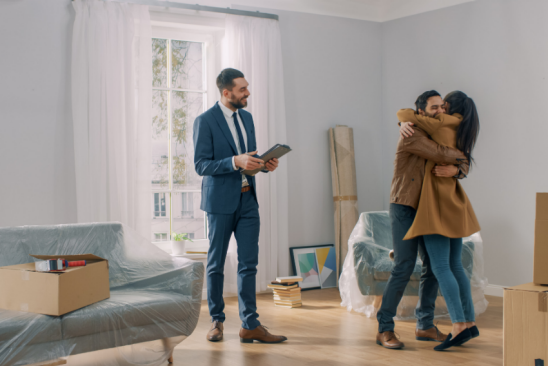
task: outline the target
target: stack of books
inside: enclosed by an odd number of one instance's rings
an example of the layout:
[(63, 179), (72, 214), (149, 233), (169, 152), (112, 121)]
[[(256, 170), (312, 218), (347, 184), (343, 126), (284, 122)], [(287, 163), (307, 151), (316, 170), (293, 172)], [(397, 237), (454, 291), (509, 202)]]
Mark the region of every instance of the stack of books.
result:
[(301, 289), (297, 283), (303, 281), (303, 277), (293, 276), (290, 277), (277, 277), (277, 279), (267, 286), (273, 290), (274, 300), (275, 306), (290, 308), (296, 308), (302, 306), (301, 294)]

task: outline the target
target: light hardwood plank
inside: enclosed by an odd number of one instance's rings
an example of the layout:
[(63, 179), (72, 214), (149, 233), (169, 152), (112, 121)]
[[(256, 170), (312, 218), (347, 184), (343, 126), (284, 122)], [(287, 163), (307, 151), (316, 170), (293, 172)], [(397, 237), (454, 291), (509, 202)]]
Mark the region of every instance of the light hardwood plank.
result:
[[(194, 333), (175, 348), (173, 365), (214, 366), (236, 365), (253, 366), (356, 366), (409, 366), (413, 365), (430, 366), (445, 366), (502, 365), (502, 298), (488, 296), (489, 309), (476, 320), (481, 333), (480, 337), (469, 342), (465, 345), (445, 352), (437, 352), (432, 350), (437, 343), (416, 341), (414, 335), (415, 321), (396, 321), (396, 331), (407, 346), (402, 350), (389, 350), (377, 345), (375, 339), (378, 324), (376, 320), (354, 312), (349, 312), (340, 305), (341, 300), (337, 289), (303, 291), (303, 308), (290, 309), (275, 307), (270, 293), (257, 295), (260, 322), (268, 327), (273, 334), (281, 334), (288, 337), (288, 341), (278, 345), (252, 344), (240, 344), (238, 334), (241, 324), (239, 319), (237, 298), (226, 298), (225, 340), (217, 343), (208, 342), (205, 337), (210, 327), (207, 302), (203, 301), (199, 323)], [(450, 330), (450, 322), (448, 318), (440, 320), (438, 326), (447, 334)]]

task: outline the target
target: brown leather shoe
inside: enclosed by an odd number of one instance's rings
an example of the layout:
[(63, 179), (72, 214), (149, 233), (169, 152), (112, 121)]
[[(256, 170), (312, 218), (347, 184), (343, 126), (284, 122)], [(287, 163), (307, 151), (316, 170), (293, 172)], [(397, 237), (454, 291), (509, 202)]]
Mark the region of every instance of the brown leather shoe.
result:
[(208, 341), (215, 342), (221, 341), (223, 338), (223, 333), (224, 327), (222, 322), (216, 321), (212, 321), (212, 326), (206, 337)]
[(278, 336), (270, 334), (265, 326), (261, 325), (252, 330), (249, 330), (242, 328), (239, 333), (241, 343), (253, 343), (254, 340), (264, 343), (280, 343), (288, 339), (284, 336)]
[(385, 332), (377, 334), (376, 341), (377, 344), (389, 349), (399, 349), (404, 348), (404, 343), (400, 342), (398, 338), (394, 332), (392, 331), (385, 331)]
[(438, 326), (434, 326), (434, 327), (427, 330), (422, 330), (416, 329), (415, 331), (416, 339), (420, 341), (427, 341), (444, 342), (447, 337), (447, 335), (442, 333), (437, 327)]

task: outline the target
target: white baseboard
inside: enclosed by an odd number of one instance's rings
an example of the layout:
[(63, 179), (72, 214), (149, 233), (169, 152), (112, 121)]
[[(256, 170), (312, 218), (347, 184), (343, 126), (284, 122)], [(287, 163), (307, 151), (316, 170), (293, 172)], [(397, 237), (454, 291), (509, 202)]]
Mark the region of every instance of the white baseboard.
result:
[(505, 286), (503, 286), (490, 284), (486, 286), (485, 291), (485, 295), (495, 296), (499, 297), (503, 297), (503, 294)]

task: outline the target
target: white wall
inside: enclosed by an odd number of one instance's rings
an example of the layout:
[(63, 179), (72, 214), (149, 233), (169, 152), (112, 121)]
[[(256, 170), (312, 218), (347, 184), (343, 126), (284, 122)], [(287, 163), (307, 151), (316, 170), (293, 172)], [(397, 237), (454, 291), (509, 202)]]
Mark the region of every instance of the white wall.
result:
[(395, 113), (401, 107), (412, 107), (416, 97), (425, 90), (435, 89), (444, 94), (456, 89), (462, 90), (476, 101), (480, 118), (481, 130), (475, 153), (477, 164), (464, 182), (464, 187), (470, 198), (481, 224), (485, 248), (485, 270), (490, 283), (501, 285), (514, 285), (532, 281), (535, 192), (548, 190), (548, 172), (545, 161), (548, 131), (545, 108), (548, 97), (548, 47), (546, 41), (548, 29), (544, 14), (548, 14), (548, 2), (541, 0), (527, 0), (527, 7), (522, 0), (479, 0), (474, 2), (393, 21), (382, 24), (382, 55), (384, 143), (383, 158), (385, 190), (384, 199), (387, 208), (389, 197), (389, 185), (392, 175), (392, 165), (398, 134)]
[[(282, 11), (270, 11), (280, 15), (284, 60), (289, 143), (295, 150), (288, 159), (290, 178), (289, 240), (291, 246), (332, 243), (334, 239), (333, 209), (327, 129), (338, 123), (354, 127), (360, 212), (387, 208), (397, 134), (394, 123), (396, 110), (412, 104), (417, 95), (429, 88), (443, 93), (459, 88), (474, 98), (478, 106), (482, 128), (475, 155), (478, 164), (464, 184), (479, 217), (485, 242), (486, 272), (491, 283), (505, 285), (524, 283), (532, 280), (533, 238), (535, 191), (548, 191), (548, 176), (543, 159), (548, 131), (543, 108), (548, 97), (548, 47), (544, 47), (548, 26), (542, 16), (548, 12), (548, 4), (543, 0), (529, 0), (526, 8), (520, 0), (479, 0), (469, 3), (380, 24), (371, 22)], [(0, 63), (0, 226), (70, 223), (76, 220), (72, 125), (70, 107), (70, 50), (73, 13), (69, 0), (9, 0), (0, 2), (0, 46), (3, 51)]]
[[(334, 243), (334, 223), (328, 136), (328, 129), (338, 124), (346, 124), (354, 128), (360, 211), (382, 209), (381, 124), (381, 27), (380, 23), (284, 11), (271, 11), (280, 15), (285, 77), (289, 143), (294, 150), (284, 162), (288, 164), (290, 173), (289, 238), (291, 246)], [(0, 44), (13, 57), (1, 57), (0, 62), (3, 88), (0, 92), (0, 122), (2, 126), (0, 141), (2, 173), (9, 178), (0, 180), (0, 226), (67, 223), (76, 221), (72, 125), (70, 102), (70, 51), (73, 11), (69, 1), (14, 0), (0, 3)]]
[(329, 128), (342, 124), (352, 127), (354, 131), (359, 207), (359, 212), (383, 209), (383, 193), (381, 144), (381, 23), (267, 9), (259, 9), (265, 12), (279, 14), (283, 58), (288, 139), (288, 144), (294, 149), (282, 163), (287, 163), (289, 170), (289, 247), (319, 244), (334, 243), (334, 211), (328, 133)]
[(0, 116), (0, 227), (33, 224), (55, 224), (75, 222), (76, 216), (73, 144), (70, 99), (70, 49), (73, 14), (71, 2), (67, 0), (8, 0), (0, 2)]

